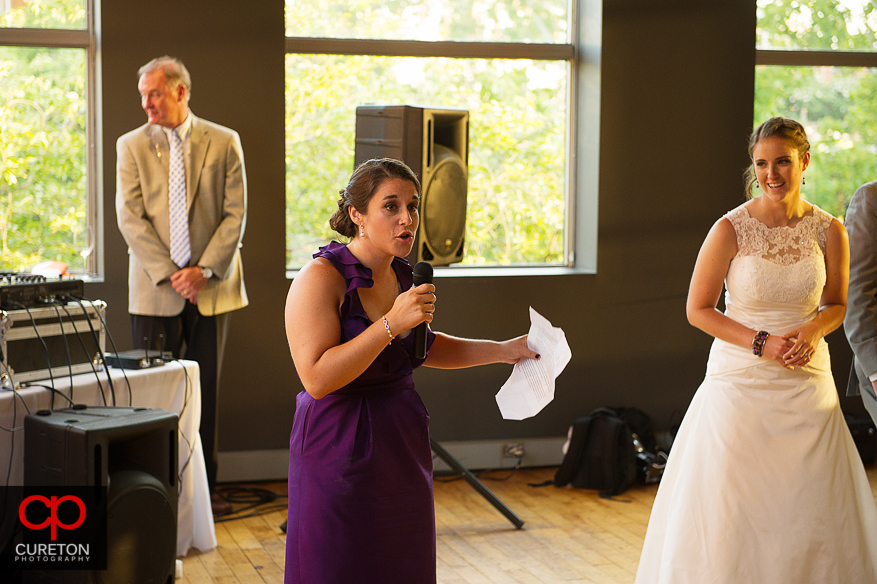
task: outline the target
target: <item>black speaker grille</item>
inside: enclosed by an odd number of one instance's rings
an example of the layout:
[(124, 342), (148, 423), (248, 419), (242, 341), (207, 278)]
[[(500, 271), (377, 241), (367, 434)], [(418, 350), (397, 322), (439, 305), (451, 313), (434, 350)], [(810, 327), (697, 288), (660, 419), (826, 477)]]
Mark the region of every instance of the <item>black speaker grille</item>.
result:
[(113, 584), (125, 582), (132, 584), (164, 584), (169, 578), (168, 568), (175, 566), (176, 544), (176, 516), (167, 498), (163, 485), (153, 476), (140, 470), (131, 469), (113, 472), (109, 475), (108, 540), (107, 570), (94, 572), (96, 582), (103, 584)]

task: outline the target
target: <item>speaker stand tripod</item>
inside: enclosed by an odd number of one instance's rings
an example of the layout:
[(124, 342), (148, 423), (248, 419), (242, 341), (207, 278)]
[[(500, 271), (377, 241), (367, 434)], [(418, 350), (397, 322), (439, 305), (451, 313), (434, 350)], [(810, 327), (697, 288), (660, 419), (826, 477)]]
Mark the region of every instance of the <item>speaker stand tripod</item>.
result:
[(434, 453), (456, 472), (461, 474), (470, 485), (477, 491), (501, 513), (519, 530), (525, 523), (512, 511), (474, 475), (441, 446), (434, 438), (430, 437), (431, 447)]

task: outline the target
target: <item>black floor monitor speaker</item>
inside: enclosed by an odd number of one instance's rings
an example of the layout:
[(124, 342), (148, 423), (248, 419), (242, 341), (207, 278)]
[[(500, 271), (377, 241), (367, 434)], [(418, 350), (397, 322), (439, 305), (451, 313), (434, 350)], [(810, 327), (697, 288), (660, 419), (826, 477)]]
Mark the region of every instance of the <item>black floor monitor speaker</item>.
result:
[(107, 570), (47, 571), (37, 574), (25, 574), (25, 581), (73, 584), (173, 584), (175, 576), (178, 487), (178, 415), (158, 409), (123, 407), (78, 407), (69, 409), (38, 412), (25, 417), (25, 486), (107, 486)]
[(419, 177), (422, 185), (420, 223), (409, 260), (412, 265), (419, 261), (426, 261), (434, 265), (446, 265), (463, 260), (464, 249), (468, 182), (468, 152), (469, 112), (463, 109), (424, 107), (404, 105), (368, 105), (356, 107), (355, 166), (372, 158), (394, 158), (404, 161)]

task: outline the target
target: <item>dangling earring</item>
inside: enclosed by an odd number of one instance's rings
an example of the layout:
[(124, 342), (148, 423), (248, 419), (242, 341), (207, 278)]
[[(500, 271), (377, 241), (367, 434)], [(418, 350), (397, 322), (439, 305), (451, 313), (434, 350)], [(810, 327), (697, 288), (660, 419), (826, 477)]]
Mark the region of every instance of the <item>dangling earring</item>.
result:
[(804, 177), (802, 173), (802, 185), (805, 184), (806, 184), (805, 178)]
[(362, 239), (366, 238), (363, 227), (360, 223), (360, 235)]

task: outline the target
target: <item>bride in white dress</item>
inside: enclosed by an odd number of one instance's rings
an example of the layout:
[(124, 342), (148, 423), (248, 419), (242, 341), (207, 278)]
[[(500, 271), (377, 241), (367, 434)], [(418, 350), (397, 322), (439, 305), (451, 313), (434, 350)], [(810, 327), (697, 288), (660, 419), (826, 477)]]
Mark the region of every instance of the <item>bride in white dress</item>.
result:
[[(801, 198), (803, 175), (811, 160), (804, 127), (791, 119), (772, 118), (755, 130), (750, 141), (749, 194), (756, 183), (762, 194), (728, 213), (713, 226), (700, 251), (691, 282), (686, 310), (690, 323), (714, 337), (704, 381), (695, 394), (679, 430), (653, 506), (635, 584), (864, 584), (877, 582), (877, 507), (859, 456), (840, 409), (825, 336), (842, 324), (846, 306), (849, 254), (846, 230), (837, 219)], [(724, 284), (727, 288), (724, 314), (715, 309)]]

